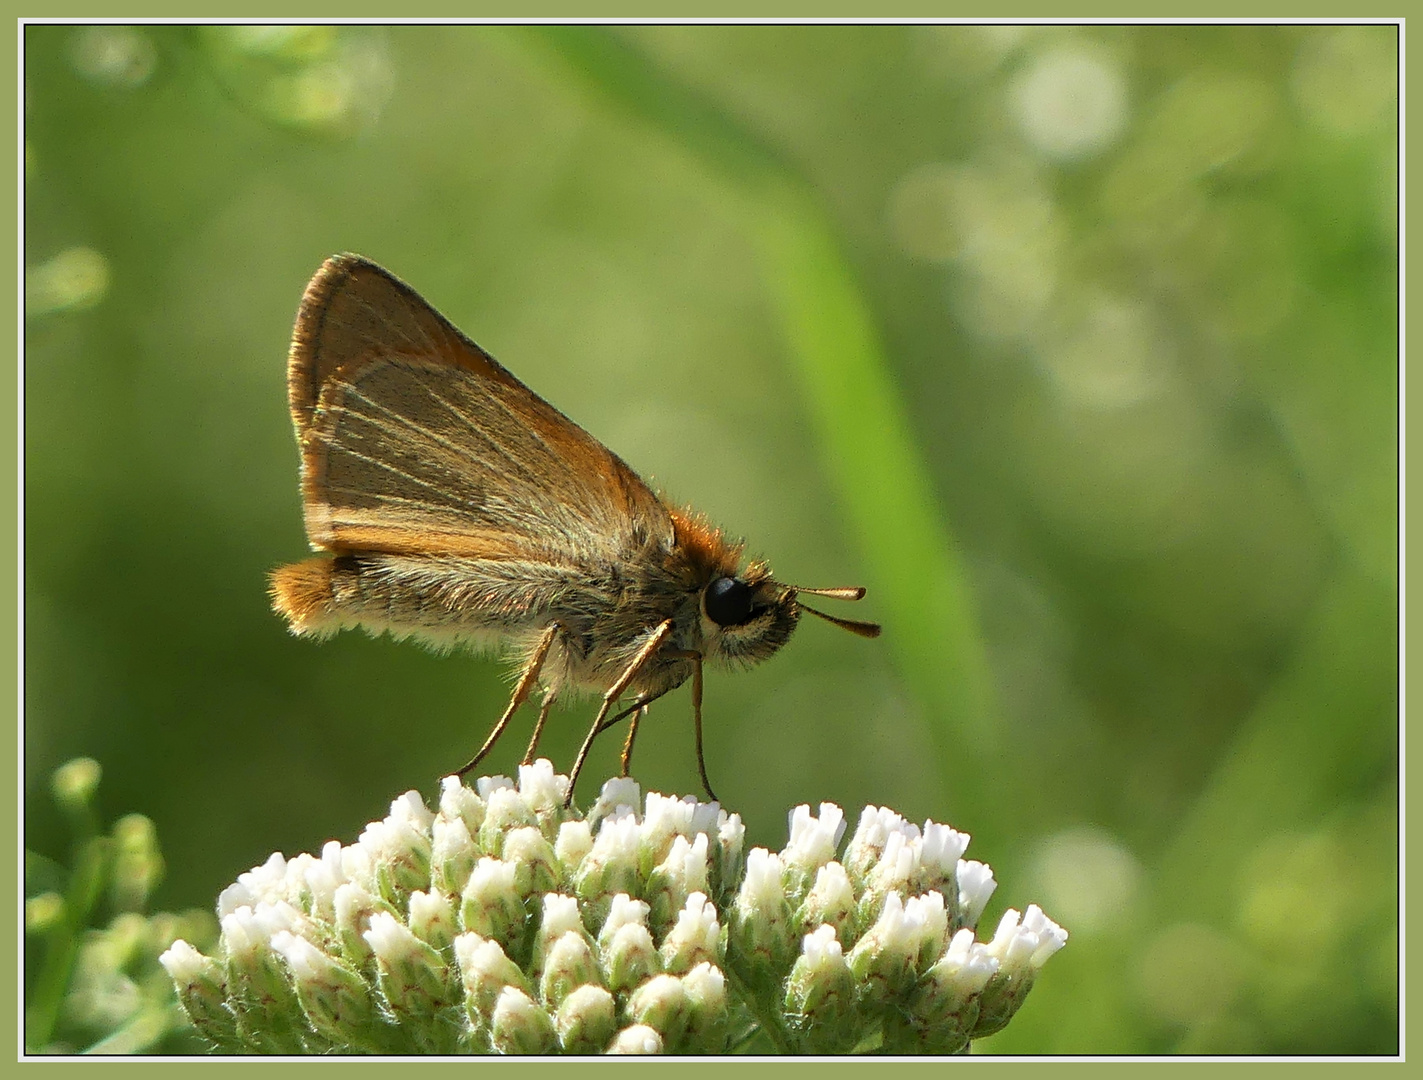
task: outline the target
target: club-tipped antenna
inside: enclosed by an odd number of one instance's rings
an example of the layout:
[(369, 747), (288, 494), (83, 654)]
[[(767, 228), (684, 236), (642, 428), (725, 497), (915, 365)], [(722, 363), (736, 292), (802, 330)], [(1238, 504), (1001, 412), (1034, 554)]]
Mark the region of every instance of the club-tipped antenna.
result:
[[(811, 613), (822, 619), (857, 635), (868, 638), (874, 638), (879, 636), (882, 628), (878, 624), (840, 618), (830, 615), (804, 604), (800, 602), (799, 607), (803, 610)], [(801, 590), (808, 592), (812, 590)]]
[(861, 599), (866, 595), (865, 587), (802, 588), (792, 586), (794, 592), (844, 600), (853, 601)]

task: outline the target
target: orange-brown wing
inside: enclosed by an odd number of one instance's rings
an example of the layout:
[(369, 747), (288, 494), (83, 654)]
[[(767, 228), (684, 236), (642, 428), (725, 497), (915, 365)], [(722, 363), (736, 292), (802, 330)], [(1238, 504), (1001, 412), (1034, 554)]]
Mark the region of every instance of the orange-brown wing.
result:
[(578, 564), (614, 554), (646, 539), (671, 541), (672, 526), (665, 507), (624, 462), (517, 380), (398, 279), (362, 257), (346, 254), (329, 258), (309, 284), (297, 317), (289, 359), (289, 400), (301, 450), (306, 532), (313, 547), (326, 550), (463, 555), (486, 558), (541, 557)]

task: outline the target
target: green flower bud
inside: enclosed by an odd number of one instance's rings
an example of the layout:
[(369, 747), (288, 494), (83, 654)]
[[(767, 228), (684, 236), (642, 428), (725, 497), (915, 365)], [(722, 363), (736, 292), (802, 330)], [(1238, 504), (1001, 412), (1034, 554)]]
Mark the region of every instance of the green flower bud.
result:
[(856, 924), (857, 906), (852, 885), (842, 865), (834, 860), (820, 867), (816, 874), (815, 881), (796, 912), (793, 922), (798, 928), (811, 928), (826, 925), (832, 927), (837, 938), (849, 939)]
[(677, 799), (650, 792), (646, 798), (642, 830), (640, 862), (643, 867), (652, 867), (664, 861), (676, 836), (691, 843), (698, 835), (715, 835), (721, 808), (716, 803), (704, 804), (692, 797)]
[(729, 1027), (729, 1012), (725, 976), (716, 965), (703, 961), (680, 978), (688, 1005), (686, 1040), (688, 1052), (719, 1054), (725, 1051)]
[(866, 806), (862, 812), (855, 831), (841, 860), (850, 878), (858, 887), (862, 887), (867, 874), (880, 860), (889, 837), (896, 833), (905, 834), (905, 838), (917, 834), (917, 829), (896, 813), (885, 807)]
[(477, 859), (477, 849), (465, 821), (461, 817), (447, 818), (443, 812), (435, 820), (432, 827), (432, 881), (442, 892), (454, 896), (462, 893)]
[(461, 821), (469, 837), (477, 837), (486, 815), (486, 805), (476, 792), (468, 787), (455, 775), (442, 778), (439, 818), (448, 824)]
[(561, 868), (551, 844), (535, 826), (525, 826), (512, 829), (506, 834), (503, 850), (503, 860), (516, 868), (516, 883), (519, 894), (526, 896), (547, 892), (559, 886)]
[(929, 974), (932, 980), (954, 999), (964, 1003), (979, 995), (999, 968), (999, 962), (989, 951), (988, 947), (975, 941), (972, 930), (965, 928), (955, 934), (942, 958), (931, 967)]
[(601, 1053), (612, 1038), (616, 1025), (614, 996), (601, 986), (583, 985), (569, 993), (558, 1008), (554, 1025), (559, 1044), (564, 1053), (586, 1055)]
[(956, 900), (959, 891), (956, 879), (957, 866), (970, 841), (969, 835), (931, 821), (926, 821), (918, 839), (914, 844), (914, 868), (907, 886), (909, 892), (915, 895), (937, 892), (944, 897)]
[(714, 848), (711, 881), (712, 894), (720, 902), (729, 890), (735, 888), (741, 877), (744, 865), (744, 847), (745, 829), (739, 814), (720, 811)]
[(59, 805), (70, 812), (89, 810), (103, 770), (98, 762), (89, 757), (79, 757), (61, 765), (52, 775), (52, 790)]
[(543, 897), (538, 931), (534, 939), (532, 967), (537, 970), (542, 968), (550, 949), (565, 933), (576, 932), (592, 945), (592, 939), (583, 926), (577, 898), (554, 893), (546, 893)]
[(673, 975), (689, 972), (700, 963), (720, 963), (720, 929), (716, 909), (701, 892), (694, 892), (688, 899), (675, 925), (665, 937), (660, 951), (664, 970)]
[(879, 858), (862, 876), (857, 916), (860, 926), (869, 926), (883, 909), (887, 898), (892, 895), (898, 895), (902, 901), (907, 897), (915, 895), (910, 889), (910, 883), (918, 868), (916, 844), (918, 840), (917, 828), (907, 824), (904, 830), (893, 830), (888, 833)]
[(465, 1007), (472, 1032), (487, 1034), (495, 1006), (502, 991), (508, 987), (514, 987), (528, 996), (530, 988), (522, 971), (506, 955), (497, 942), (471, 932), (459, 935), (454, 941), (454, 950), (465, 995)]
[(106, 929), (91, 934), (87, 946), (102, 953), (102, 961), (105, 967), (115, 972), (130, 970), (141, 961), (142, 955), (148, 947), (151, 928), (146, 918), (134, 912), (121, 912), (113, 918)]
[(788, 1027), (806, 1052), (837, 1053), (851, 1049), (863, 1035), (855, 1022), (856, 981), (844, 957), (842, 948), (831, 925), (822, 925), (803, 937), (801, 954), (796, 961), (787, 980), (784, 1004)]
[(524, 827), (538, 828), (539, 823), (537, 817), (511, 782), (500, 776), (488, 785), (481, 778), (479, 790), (485, 801), (486, 815), (478, 835), (478, 843), (480, 850), (488, 852), (496, 858), (502, 858), (507, 835), (513, 830)]
[(592, 907), (596, 922), (600, 921), (612, 896), (618, 893), (637, 895), (641, 892), (642, 881), (638, 868), (640, 826), (633, 814), (627, 813), (620, 816), (607, 818), (601, 822), (591, 849), (580, 865), (574, 883), (577, 895)]
[(731, 912), (727, 952), (727, 961), (758, 995), (773, 992), (778, 994), (781, 981), (789, 971), (793, 960), (789, 904), (785, 896), (783, 868), (779, 857), (762, 848), (754, 848), (748, 856), (745, 875)]
[(628, 1017), (655, 1030), (659, 1034), (665, 1051), (675, 1053), (682, 1044), (690, 1017), (691, 1009), (682, 980), (674, 976), (663, 974), (649, 979), (636, 989), (628, 999), (626, 1010)]
[(640, 786), (631, 777), (615, 777), (605, 782), (595, 803), (585, 817), (595, 835), (604, 819), (622, 817), (629, 814), (635, 815), (642, 802)]
[(460, 922), (462, 929), (496, 940), (506, 949), (522, 936), (525, 915), (523, 904), (524, 897), (516, 887), (517, 866), (497, 859), (486, 857), (481, 859), (471, 874), (461, 899)]
[(511, 1055), (531, 1055), (547, 1053), (556, 1043), (555, 1031), (549, 1016), (524, 991), (508, 985), (501, 992), (493, 1009), (490, 1028), (491, 1044), (496, 1053)]
[(389, 912), (377, 912), (370, 918), (370, 928), (363, 934), (377, 961), (379, 986), (393, 1015), (401, 1022), (428, 1020), (443, 1006), (453, 1001), (453, 974), (439, 952), (421, 940)]
[(693, 893), (701, 894), (704, 898), (709, 888), (708, 877), (708, 842), (706, 834), (700, 833), (692, 843), (680, 834), (672, 838), (665, 858), (651, 873), (643, 894), (650, 907), (650, 924), (655, 931), (661, 932), (671, 924)]
[(880, 917), (855, 945), (847, 958), (847, 964), (861, 986), (862, 997), (882, 1005), (904, 993), (915, 982), (921, 955), (929, 942), (941, 937), (946, 920), (941, 897), (935, 893), (901, 902), (899, 893), (891, 892), (887, 897)]
[(999, 962), (999, 969), (989, 980), (981, 995), (979, 1016), (971, 1033), (977, 1038), (1000, 1031), (1014, 1015), (1029, 991), (1042, 964), (1065, 944), (1068, 935), (1035, 905), (1030, 905), (1021, 919), (1017, 910), (1009, 909), (1003, 916), (993, 939), (985, 948), (987, 953)]
[(549, 759), (543, 758), (529, 764), (521, 764), (518, 769), (519, 776), (518, 789), (521, 797), (536, 819), (545, 837), (553, 838), (564, 815), (563, 805), (568, 789), (568, 781), (566, 777), (558, 775)]
[(145, 906), (152, 891), (163, 878), (164, 864), (158, 849), (155, 829), (151, 820), (140, 814), (131, 814), (117, 820), (111, 832), (115, 842), (111, 890), (114, 907), (121, 911), (139, 911)]
[(272, 937), (272, 949), (281, 955), (289, 968), (299, 1004), (307, 1021), (316, 1032), (326, 1037), (332, 1045), (360, 1047), (371, 1052), (380, 1052), (383, 1048), (375, 1034), (378, 1022), (368, 986), (357, 972), (328, 955), (307, 940), (285, 931), (280, 931)]
[(416, 792), (412, 791), (392, 802), (390, 814), (382, 821), (369, 823), (357, 842), (369, 855), (374, 869), (374, 881), (377, 895), (396, 906), (400, 895), (428, 885), (431, 879), (431, 848), (430, 829), (433, 819)]
[(65, 913), (64, 898), (57, 892), (45, 892), (25, 900), (25, 929), (27, 933), (38, 934), (46, 933), (61, 923)]
[(571, 882), (575, 880), (581, 864), (592, 848), (593, 842), (591, 831), (586, 821), (567, 821), (560, 825), (555, 844), (555, 853), (561, 867), (560, 880)]
[[(945, 1054), (962, 1052), (979, 1017), (980, 995), (991, 977), (998, 969), (998, 961), (989, 955), (985, 946), (973, 940), (973, 931), (964, 927), (956, 933), (942, 957), (929, 969), (928, 977), (920, 981), (901, 1016), (905, 1022), (896, 1042), (906, 1053), (916, 1050)], [(895, 1033), (889, 1033), (888, 1041), (895, 1041)]]
[(649, 908), (645, 902), (633, 900), (623, 892), (613, 897), (608, 915), (599, 933), (598, 942), (609, 989), (616, 993), (626, 993), (663, 969), (661, 959), (645, 922)]
[(358, 884), (347, 882), (338, 887), (335, 891), (333, 902), (335, 929), (341, 955), (351, 966), (363, 970), (372, 959), (372, 952), (364, 936), (370, 925), (370, 919), (377, 912), (389, 910), (389, 906), (372, 895)]
[(286, 864), (280, 888), (281, 897), (294, 906), (328, 922), (333, 916), (334, 890), (345, 880), (341, 868), (340, 843), (331, 842), (326, 849), (332, 856), (329, 862), (325, 854), (321, 860), (303, 852)]
[(609, 1055), (657, 1055), (663, 1053), (663, 1041), (659, 1033), (648, 1025), (634, 1024), (618, 1032), (605, 1051)]
[(559, 938), (549, 950), (540, 980), (540, 995), (542, 1000), (551, 1007), (557, 1008), (568, 994), (580, 986), (597, 983), (599, 979), (598, 965), (585, 934), (570, 930)]
[(443, 950), (451, 944), (456, 933), (454, 910), (448, 897), (433, 889), (428, 893), (419, 890), (410, 895), (408, 927), (418, 938), (436, 950)]
[(300, 925), (299, 913), (283, 902), (272, 904), (261, 902), (254, 908), (243, 906), (221, 919), (222, 948), (227, 959), (223, 978), (233, 1010), (238, 1014), (238, 1036), (262, 1052), (273, 1053), (301, 1052), (304, 1048), (303, 1035), (307, 1027), (294, 992), (288, 981), (284, 965), (270, 947), (271, 935), (282, 930), (291, 932)]
[(220, 1046), (228, 1047), (238, 1042), (236, 1018), (225, 1006), (227, 990), (221, 964), (206, 956), (182, 939), (178, 939), (159, 957), (159, 961), (174, 982), (180, 1007), (199, 1032)]
[(836, 850), (845, 830), (844, 814), (839, 807), (830, 803), (821, 803), (819, 818), (812, 816), (808, 805), (797, 806), (790, 814), (789, 826), (790, 838), (780, 856), (786, 869), (787, 893), (793, 903), (798, 903), (810, 886), (820, 868), (834, 858)]

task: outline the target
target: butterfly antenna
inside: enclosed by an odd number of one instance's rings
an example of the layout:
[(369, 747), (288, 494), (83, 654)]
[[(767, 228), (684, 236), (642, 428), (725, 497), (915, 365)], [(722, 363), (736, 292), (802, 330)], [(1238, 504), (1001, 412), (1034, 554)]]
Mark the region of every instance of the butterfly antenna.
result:
[(808, 588), (801, 588), (792, 586), (793, 591), (800, 594), (806, 594), (851, 601), (862, 599), (866, 594), (866, 589), (862, 587)]
[[(874, 638), (880, 636), (881, 628), (878, 624), (842, 618), (830, 615), (804, 604), (800, 603), (801, 608), (834, 625), (863, 637)], [(798, 595), (805, 594), (852, 601), (862, 599), (867, 591), (862, 587), (811, 588), (791, 587)]]
[(878, 624), (840, 618), (825, 613), (801, 603), (800, 608), (816, 616), (841, 628), (863, 637), (874, 638), (880, 636), (882, 627)]

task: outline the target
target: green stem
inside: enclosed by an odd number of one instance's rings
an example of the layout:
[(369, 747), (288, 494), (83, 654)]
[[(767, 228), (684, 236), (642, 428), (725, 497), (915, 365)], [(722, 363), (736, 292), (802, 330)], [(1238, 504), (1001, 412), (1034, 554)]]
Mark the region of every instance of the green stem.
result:
[(36, 979), (26, 1014), (26, 1043), (30, 1049), (41, 1052), (51, 1043), (70, 983), (82, 933), (103, 889), (112, 855), (112, 844), (107, 838), (92, 836), (79, 845), (65, 900), (64, 915), (56, 924), (49, 937), (44, 964)]

